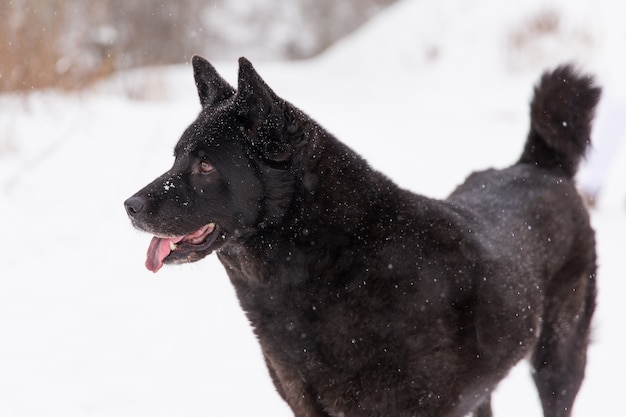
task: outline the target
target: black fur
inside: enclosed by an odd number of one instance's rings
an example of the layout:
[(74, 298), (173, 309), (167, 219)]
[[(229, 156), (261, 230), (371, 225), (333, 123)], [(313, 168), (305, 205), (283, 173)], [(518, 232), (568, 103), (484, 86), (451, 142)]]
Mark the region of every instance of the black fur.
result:
[(575, 174), (579, 162), (590, 142), (591, 123), (594, 113), (589, 110), (594, 108), (598, 101), (600, 92), (598, 88), (593, 88), (593, 81), (591, 77), (578, 75), (571, 66), (561, 66), (551, 73), (544, 74), (539, 84), (535, 89), (535, 94), (531, 104), (531, 127), (525, 149), (520, 162), (535, 163), (547, 167), (561, 167), (570, 177)]
[(173, 168), (124, 203), (135, 227), (157, 235), (149, 251), (150, 269), (157, 270), (170, 242), (177, 247), (162, 261), (166, 263), (195, 261), (215, 251), (227, 271), (261, 345), (267, 366), (278, 391), (298, 417), (425, 416), (442, 417), (491, 416), (490, 394), (513, 365), (529, 354), (545, 416), (568, 416), (583, 377), (590, 323), (595, 303), (595, 242), (588, 216), (571, 179), (588, 142), (590, 125), (600, 92), (589, 79), (566, 65), (544, 75), (534, 93), (528, 144), (519, 162), (507, 169), (474, 173), (444, 201), (430, 199), (399, 188), (294, 106), (275, 95), (245, 59), (241, 58), (237, 92), (229, 86), (207, 61), (197, 57), (192, 61), (203, 110), (177, 143)]

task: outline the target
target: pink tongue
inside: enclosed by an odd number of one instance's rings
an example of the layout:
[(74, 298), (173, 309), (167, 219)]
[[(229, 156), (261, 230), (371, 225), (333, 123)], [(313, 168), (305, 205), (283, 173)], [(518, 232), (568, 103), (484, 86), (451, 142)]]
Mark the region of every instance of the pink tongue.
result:
[(165, 238), (153, 237), (150, 243), (147, 253), (147, 257), (145, 265), (147, 269), (155, 273), (163, 266), (163, 260), (171, 253), (170, 242), (178, 243), (183, 238)]

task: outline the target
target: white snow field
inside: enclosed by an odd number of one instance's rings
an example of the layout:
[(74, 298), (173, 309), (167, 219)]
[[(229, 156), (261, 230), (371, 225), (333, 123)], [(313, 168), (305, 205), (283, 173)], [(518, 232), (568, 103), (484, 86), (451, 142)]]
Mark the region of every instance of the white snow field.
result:
[[(0, 95), (0, 417), (274, 416), (291, 416), (290, 411), (274, 391), (258, 347), (227, 278), (215, 255), (193, 265), (164, 267), (156, 276), (143, 267), (150, 236), (133, 230), (123, 208), (122, 201), (170, 166), (175, 142), (200, 109), (189, 65), (170, 68), (152, 68), (121, 74), (81, 94), (42, 92), (23, 97)], [(444, 197), (473, 170), (506, 166), (517, 159), (526, 136), (529, 101), (534, 83), (543, 69), (570, 60), (595, 73), (614, 97), (623, 97), (626, 37), (621, 2), (605, 0), (498, 2), (494, 0), (404, 1), (390, 8), (365, 27), (314, 60), (296, 63), (257, 63), (256, 68), (278, 94), (298, 105), (402, 186), (429, 196)], [(623, 377), (626, 373), (623, 295), (626, 290), (623, 262), (626, 226), (626, 145), (615, 151), (598, 208), (592, 212), (599, 249), (599, 296), (586, 379), (574, 408), (574, 417), (617, 415), (622, 411)], [(516, 367), (494, 395), (494, 416), (523, 417), (542, 415), (526, 364)], [(236, 78), (236, 62), (214, 63), (232, 83)]]

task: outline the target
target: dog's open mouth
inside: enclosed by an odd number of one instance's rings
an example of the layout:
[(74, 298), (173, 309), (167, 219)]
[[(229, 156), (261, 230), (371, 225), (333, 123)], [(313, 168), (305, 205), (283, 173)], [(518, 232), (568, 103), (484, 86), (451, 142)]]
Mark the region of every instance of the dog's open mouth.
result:
[(196, 231), (188, 235), (173, 237), (153, 237), (147, 252), (146, 268), (155, 273), (162, 267), (164, 263), (174, 263), (179, 262), (192, 261), (192, 255), (196, 253), (208, 250), (218, 237), (219, 233), (219, 227), (214, 223), (209, 223)]

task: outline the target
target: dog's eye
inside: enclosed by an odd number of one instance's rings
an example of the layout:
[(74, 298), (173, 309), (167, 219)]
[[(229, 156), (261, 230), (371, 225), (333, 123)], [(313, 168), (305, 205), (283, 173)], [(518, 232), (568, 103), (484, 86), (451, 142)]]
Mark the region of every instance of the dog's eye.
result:
[(206, 174), (211, 172), (215, 169), (214, 168), (212, 165), (205, 161), (201, 161), (203, 162), (200, 162), (199, 167), (200, 172), (201, 172)]

